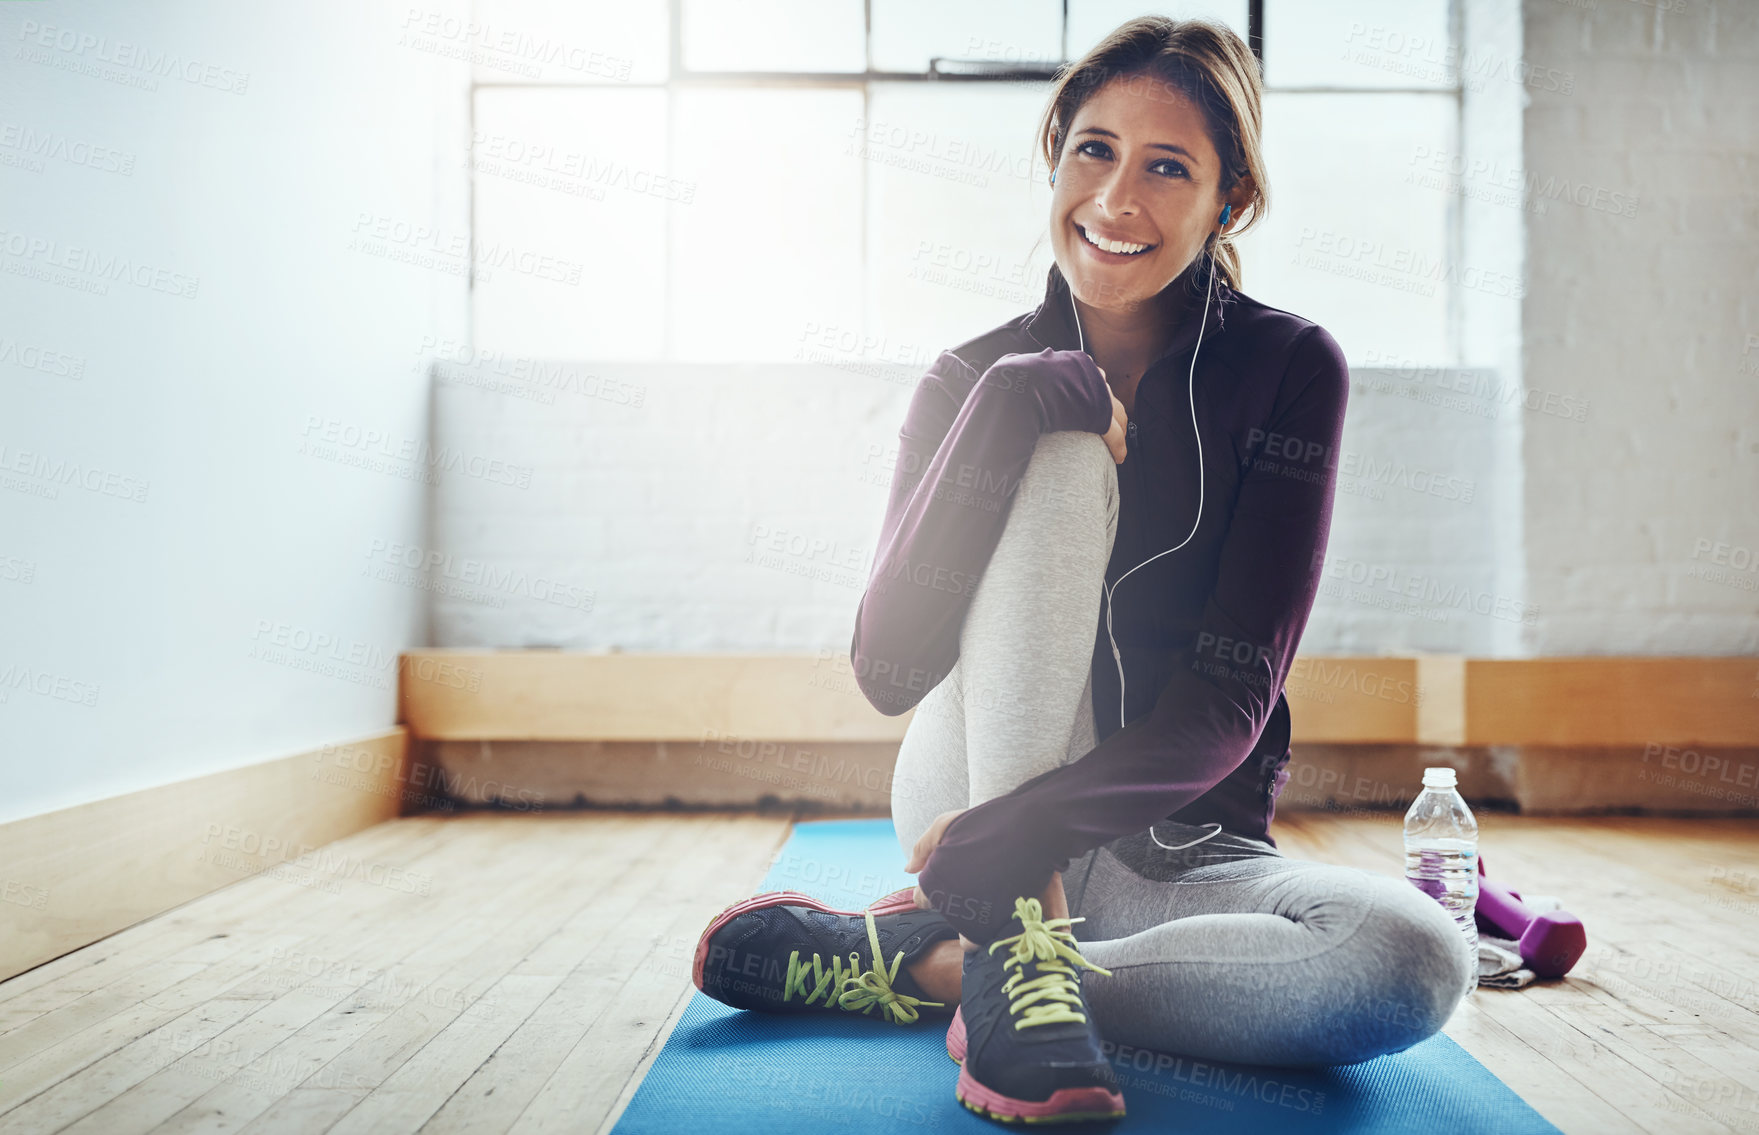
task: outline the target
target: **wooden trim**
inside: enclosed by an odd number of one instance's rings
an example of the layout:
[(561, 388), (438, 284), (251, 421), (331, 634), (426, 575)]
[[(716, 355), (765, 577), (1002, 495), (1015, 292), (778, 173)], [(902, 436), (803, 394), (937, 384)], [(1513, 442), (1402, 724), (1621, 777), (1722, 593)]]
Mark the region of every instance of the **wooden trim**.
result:
[(1614, 657), (1590, 656), (1511, 660), (1470, 659), (1464, 664), (1467, 711), (1466, 743), (1475, 745), (1514, 744), (1554, 746), (1678, 744), (1739, 747), (1759, 744), (1759, 657)]
[(1465, 657), (1457, 655), (1424, 655), (1415, 659), (1416, 683), (1421, 694), (1416, 716), (1416, 740), (1420, 745), (1457, 746), (1465, 744), (1467, 712)]
[(707, 737), (736, 736), (778, 741), (901, 741), (910, 714), (888, 717), (875, 711), (858, 688), (846, 654), (593, 654), (576, 652), (425, 650), (405, 653), (400, 670), (401, 719), (418, 738), (440, 740), (673, 740), (697, 742)]
[(1416, 660), (1405, 657), (1296, 656), (1284, 688), (1289, 702), (1293, 743), (1408, 743), (1415, 737), (1422, 696)]
[(0, 941), (0, 981), (198, 897), (291, 860), (288, 882), (300, 859), (322, 845), (397, 816), (402, 809), (407, 731), (397, 728), (299, 754), (106, 799), (0, 825), (0, 915), (8, 929)]
[[(788, 742), (898, 742), (912, 715), (884, 716), (871, 707), (856, 685), (846, 654), (595, 654), (548, 651), (423, 650), (404, 655), (401, 685), (402, 719), (416, 736), (430, 740), (574, 741), (690, 741), (730, 737)], [(1298, 656), (1287, 681), (1295, 743), (1567, 746), (1663, 743), (1736, 746), (1759, 745), (1759, 659), (1744, 657), (1600, 657), (1494, 660), (1440, 654), (1411, 656)]]

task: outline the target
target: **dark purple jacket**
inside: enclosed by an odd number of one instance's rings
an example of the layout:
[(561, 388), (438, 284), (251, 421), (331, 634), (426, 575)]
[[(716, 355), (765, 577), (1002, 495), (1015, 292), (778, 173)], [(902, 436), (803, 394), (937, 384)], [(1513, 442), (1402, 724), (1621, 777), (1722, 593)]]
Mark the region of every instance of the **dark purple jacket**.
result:
[[(1231, 291), (1218, 279), (1194, 379), (1204, 472), (1202, 522), (1189, 543), (1117, 582), (1130, 568), (1185, 539), (1197, 514), (1199, 483), (1187, 381), (1200, 303), (1138, 384), (1119, 480), (1121, 519), (1106, 578), (1113, 584), (1114, 629), (1127, 679), (1126, 727), (1120, 728), (1118, 679), (1101, 607), (1090, 669), (1098, 745), (1083, 757), (962, 814), (949, 828), (918, 880), (935, 905), (969, 938), (992, 940), (1012, 915), (1015, 896), (1035, 896), (1073, 857), (1166, 818), (1192, 824), (1214, 823), (1267, 842), (1276, 797), (1288, 778), (1290, 719), (1283, 687), (1318, 589), (1329, 531), (1349, 376), (1341, 349), (1323, 327)], [(939, 356), (916, 387), (905, 422), (878, 553), (857, 616), (850, 661), (864, 694), (883, 714), (899, 715), (918, 703), (956, 662), (964, 618), (1040, 434), (1061, 429), (1104, 433), (1111, 423), (1110, 392), (1091, 357), (1079, 349), (1067, 285), (1053, 265), (1041, 306)]]

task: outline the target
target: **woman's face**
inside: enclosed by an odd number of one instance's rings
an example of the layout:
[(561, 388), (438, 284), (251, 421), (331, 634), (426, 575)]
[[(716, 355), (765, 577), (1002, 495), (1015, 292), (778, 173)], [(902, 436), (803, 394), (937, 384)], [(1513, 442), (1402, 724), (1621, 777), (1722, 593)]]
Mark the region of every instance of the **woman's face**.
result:
[[(1220, 193), (1221, 166), (1198, 106), (1176, 88), (1144, 74), (1111, 79), (1082, 104), (1071, 123), (1057, 169), (1050, 207), (1054, 257), (1077, 297), (1090, 307), (1128, 312), (1149, 302), (1190, 265), (1219, 224), (1220, 213), (1229, 200)], [(1235, 188), (1234, 213), (1243, 209), (1248, 189), (1243, 182)], [(1096, 248), (1092, 238), (1125, 244)]]

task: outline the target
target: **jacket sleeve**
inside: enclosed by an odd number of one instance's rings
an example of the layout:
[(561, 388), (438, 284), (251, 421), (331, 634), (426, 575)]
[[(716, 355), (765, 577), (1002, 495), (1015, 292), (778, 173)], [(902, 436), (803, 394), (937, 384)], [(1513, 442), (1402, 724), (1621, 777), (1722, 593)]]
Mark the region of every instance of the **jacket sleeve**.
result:
[(1290, 356), (1275, 405), (1252, 453), (1220, 551), (1218, 570), (1193, 638), (1181, 647), (1178, 667), (1152, 707), (1076, 761), (1040, 775), (1007, 794), (965, 811), (948, 828), (918, 880), (931, 901), (965, 936), (984, 943), (994, 938), (1013, 914), (1015, 898), (1041, 895), (1055, 869), (1094, 847), (1143, 830), (1211, 790), (1250, 755), (1277, 702), (1318, 591), (1332, 512), (1338, 455), (1349, 382), (1343, 355), (1329, 334), (1317, 326), (1303, 332)]
[(858, 607), (850, 660), (863, 695), (883, 714), (894, 717), (914, 707), (948, 672), (958, 657), (960, 631), (978, 581), (998, 542), (1017, 488), (1042, 433), (1067, 429), (1105, 433), (1112, 423), (1111, 394), (1091, 357), (1083, 351), (1046, 350), (1002, 355), (981, 374), (950, 351), (941, 353), (918, 384), (902, 427), (886, 513), (866, 591)]

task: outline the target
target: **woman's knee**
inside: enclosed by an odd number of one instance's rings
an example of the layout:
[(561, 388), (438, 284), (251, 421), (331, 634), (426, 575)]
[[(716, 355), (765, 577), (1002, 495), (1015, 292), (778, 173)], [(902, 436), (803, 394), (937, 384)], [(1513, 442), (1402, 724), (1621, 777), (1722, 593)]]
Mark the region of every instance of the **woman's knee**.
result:
[(1334, 1063), (1352, 1063), (1409, 1048), (1440, 1031), (1466, 993), (1469, 974), (1476, 970), (1476, 961), (1458, 925), (1440, 904), (1400, 880), (1377, 876), (1374, 907), (1351, 940), (1347, 958), (1340, 963), (1353, 972), (1337, 988), (1350, 991), (1342, 1003), (1333, 1006), (1336, 1048)]

